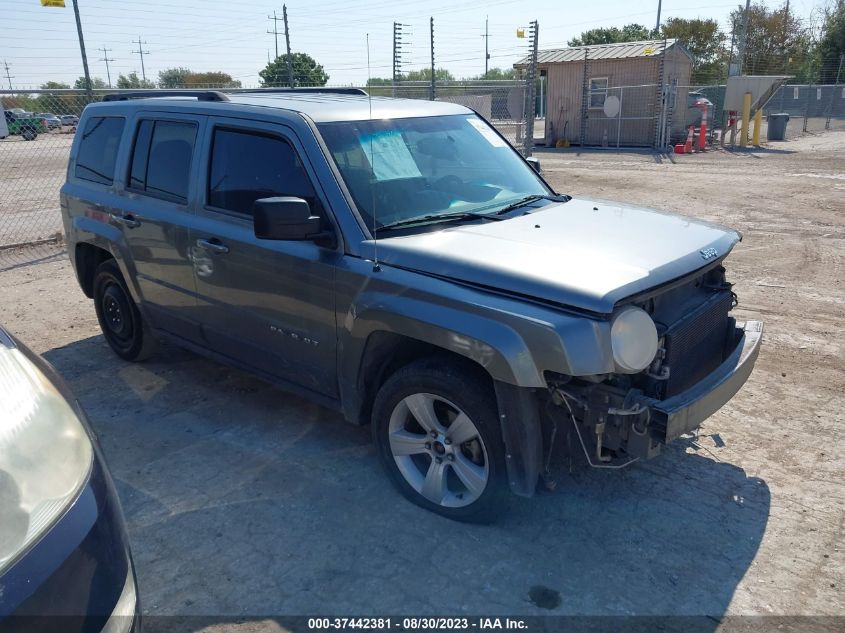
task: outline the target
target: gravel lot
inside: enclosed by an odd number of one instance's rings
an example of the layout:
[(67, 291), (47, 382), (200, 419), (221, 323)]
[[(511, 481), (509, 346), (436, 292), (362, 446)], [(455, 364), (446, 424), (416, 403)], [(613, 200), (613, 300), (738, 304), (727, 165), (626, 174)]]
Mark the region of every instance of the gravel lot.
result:
[[(530, 500), (516, 498), (505, 521), (483, 528), (449, 522), (404, 502), (380, 472), (367, 428), (351, 427), (338, 416), (249, 376), (168, 346), (154, 360), (134, 365), (117, 360), (100, 336), (92, 305), (78, 288), (66, 258), (0, 272), (0, 321), (54, 364), (74, 388), (100, 436), (122, 498), (136, 559), (144, 611), (150, 615), (207, 615), (202, 630), (277, 630), (258, 615), (308, 614), (645, 615), (844, 615), (845, 423), (845, 269), (845, 132), (833, 132), (779, 143), (766, 150), (671, 157), (634, 153), (558, 151), (538, 153), (547, 177), (560, 191), (668, 209), (731, 225), (745, 234), (727, 264), (740, 298), (739, 318), (763, 318), (767, 327), (763, 350), (749, 383), (729, 405), (706, 422), (698, 442), (677, 442), (656, 459), (621, 472), (591, 471), (579, 465), (555, 492)], [(235, 615), (253, 624), (214, 624)], [(548, 589), (545, 600), (537, 599), (537, 587)]]

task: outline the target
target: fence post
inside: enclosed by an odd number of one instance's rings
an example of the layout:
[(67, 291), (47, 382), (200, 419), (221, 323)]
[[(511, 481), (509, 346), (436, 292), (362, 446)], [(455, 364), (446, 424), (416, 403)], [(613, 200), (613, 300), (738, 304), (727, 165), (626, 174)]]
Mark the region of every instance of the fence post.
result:
[(843, 65), (843, 60), (845, 60), (845, 53), (840, 55), (835, 82), (832, 88), (831, 97), (829, 102), (827, 116), (825, 126), (825, 130), (829, 130), (835, 98), (839, 85), (840, 75)]
[(804, 113), (802, 131), (805, 134), (808, 130), (808, 120), (810, 105), (810, 101), (812, 90), (812, 86), (808, 84), (806, 87), (806, 96), (804, 106)]
[(589, 49), (587, 48), (584, 53), (584, 60), (582, 84), (582, 97), (580, 123), (579, 140), (580, 147), (584, 147), (586, 142), (587, 122), (587, 118), (588, 106), (590, 97), (589, 92), (588, 78), (589, 68), (588, 57)]
[(532, 51), (526, 78), (527, 83), (526, 87), (524, 115), (525, 119), (524, 124), (523, 153), (525, 157), (531, 156), (533, 149), (533, 136), (534, 132), (536, 85), (538, 58), (538, 23), (535, 19), (531, 24), (530, 28), (532, 37)]
[(653, 142), (653, 149), (660, 150), (666, 144), (665, 139), (666, 135), (665, 124), (665, 106), (667, 99), (667, 92), (665, 82), (665, 71), (666, 41), (664, 38), (663, 49), (658, 62), (658, 81), (654, 117), (655, 124)]

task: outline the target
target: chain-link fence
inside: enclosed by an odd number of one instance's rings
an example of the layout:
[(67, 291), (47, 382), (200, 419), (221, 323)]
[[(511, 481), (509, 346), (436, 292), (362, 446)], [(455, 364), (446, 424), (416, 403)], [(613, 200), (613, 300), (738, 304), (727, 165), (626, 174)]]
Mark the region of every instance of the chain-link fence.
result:
[[(788, 84), (778, 88), (763, 108), (764, 119), (761, 133), (765, 139), (767, 120), (770, 114), (785, 113), (789, 115), (789, 122), (787, 126), (787, 138), (793, 138), (804, 133), (815, 133), (827, 130), (845, 130), (845, 84), (809, 84), (796, 85)], [(726, 89), (725, 85), (690, 86), (688, 95), (702, 95), (714, 105), (710, 108), (711, 118), (710, 126), (718, 128), (724, 123), (723, 107)], [(693, 111), (689, 119), (696, 118)], [(690, 108), (694, 107), (691, 100)]]
[(62, 246), (62, 228), (59, 210), (59, 190), (65, 178), (68, 156), (80, 114), (88, 101), (82, 92), (64, 92), (60, 94), (37, 91), (22, 93), (0, 92), (4, 116), (0, 124), (0, 269), (35, 258), (47, 256), (60, 251)]
[[(62, 228), (59, 207), (59, 190), (64, 181), (69, 153), (78, 121), (83, 109), (91, 100), (83, 90), (28, 90), (0, 91), (0, 103), (4, 111), (4, 118), (0, 125), (0, 269), (62, 251)], [(467, 106), (478, 112), (494, 125), (512, 144), (524, 152), (526, 123), (525, 108), (525, 83), (521, 81), (451, 81), (435, 83), (433, 98)], [(392, 96), (415, 99), (432, 99), (432, 91), (429, 82), (401, 82), (394, 86), (373, 86), (365, 88), (372, 96)], [(106, 94), (120, 91), (114, 90), (94, 90), (92, 99), (97, 102)], [(219, 86), (205, 84), (190, 87), (215, 89)]]

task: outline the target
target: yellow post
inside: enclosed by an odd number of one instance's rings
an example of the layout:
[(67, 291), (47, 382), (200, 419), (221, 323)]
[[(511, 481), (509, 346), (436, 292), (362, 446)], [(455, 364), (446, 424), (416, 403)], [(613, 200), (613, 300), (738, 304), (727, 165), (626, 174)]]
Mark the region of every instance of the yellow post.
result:
[(747, 147), (748, 142), (751, 104), (751, 92), (746, 92), (743, 99), (742, 120), (742, 127), (740, 139), (740, 147)]
[(762, 119), (762, 110), (758, 109), (755, 113), (754, 117), (753, 136), (752, 145), (760, 147), (760, 135)]

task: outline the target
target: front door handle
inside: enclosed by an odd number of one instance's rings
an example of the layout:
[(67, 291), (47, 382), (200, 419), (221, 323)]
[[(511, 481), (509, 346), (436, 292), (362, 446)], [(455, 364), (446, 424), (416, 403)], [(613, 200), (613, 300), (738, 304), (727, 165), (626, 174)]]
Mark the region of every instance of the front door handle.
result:
[(121, 224), (130, 229), (140, 227), (141, 222), (132, 215), (131, 214), (123, 215), (112, 214), (113, 220)]
[(214, 237), (210, 239), (198, 239), (196, 242), (197, 246), (204, 248), (216, 254), (225, 254), (229, 252), (229, 248)]

